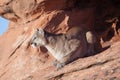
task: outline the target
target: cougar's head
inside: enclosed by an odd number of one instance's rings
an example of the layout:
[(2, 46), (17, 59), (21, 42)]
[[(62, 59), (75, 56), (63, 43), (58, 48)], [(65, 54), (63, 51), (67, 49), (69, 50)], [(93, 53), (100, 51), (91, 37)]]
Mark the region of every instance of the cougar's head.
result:
[(45, 33), (43, 29), (37, 29), (37, 30), (32, 37), (31, 41), (30, 42), (32, 47), (43, 46), (47, 44), (46, 38), (45, 37)]

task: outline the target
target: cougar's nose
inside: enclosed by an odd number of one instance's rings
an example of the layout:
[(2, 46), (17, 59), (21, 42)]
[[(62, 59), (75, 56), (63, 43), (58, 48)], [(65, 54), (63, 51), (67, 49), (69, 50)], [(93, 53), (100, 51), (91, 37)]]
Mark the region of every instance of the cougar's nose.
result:
[(36, 48), (37, 44), (35, 43), (31, 43), (31, 46), (34, 48)]
[(34, 43), (30, 41), (30, 45), (32, 45)]

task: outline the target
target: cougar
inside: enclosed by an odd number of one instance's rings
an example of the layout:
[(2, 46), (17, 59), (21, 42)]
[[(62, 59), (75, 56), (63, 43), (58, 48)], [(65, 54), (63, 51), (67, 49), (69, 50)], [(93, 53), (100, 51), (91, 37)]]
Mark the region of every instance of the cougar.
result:
[(57, 69), (61, 69), (63, 67), (67, 64), (78, 58), (83, 57), (87, 55), (89, 55), (93, 53), (94, 53), (94, 44), (96, 40), (95, 37), (91, 31), (86, 31), (83, 29), (78, 27), (74, 27), (70, 29), (69, 29), (66, 34), (53, 34), (46, 31), (40, 28), (38, 29), (37, 30), (32, 37), (31, 41), (30, 41), (32, 46), (35, 47), (39, 46), (43, 46), (48, 49), (48, 50), (56, 60), (54, 62), (53, 60), (53, 65), (56, 66)]

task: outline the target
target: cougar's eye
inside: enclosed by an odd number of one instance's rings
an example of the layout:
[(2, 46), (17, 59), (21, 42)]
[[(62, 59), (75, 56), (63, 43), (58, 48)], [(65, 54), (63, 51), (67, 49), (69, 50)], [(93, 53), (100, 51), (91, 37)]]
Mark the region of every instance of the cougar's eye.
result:
[(36, 38), (35, 36), (34, 41)]
[(34, 43), (35, 46), (37, 46), (37, 43)]

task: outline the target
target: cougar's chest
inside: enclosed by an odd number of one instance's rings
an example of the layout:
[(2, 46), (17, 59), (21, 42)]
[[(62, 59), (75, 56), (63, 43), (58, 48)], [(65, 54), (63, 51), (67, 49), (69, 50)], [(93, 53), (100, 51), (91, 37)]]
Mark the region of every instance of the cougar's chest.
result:
[(60, 60), (64, 57), (64, 53), (61, 52), (63, 51), (61, 51), (57, 48), (58, 49), (54, 48), (50, 47), (51, 46), (46, 46), (46, 47), (48, 50), (52, 55), (52, 56), (58, 60)]
[(57, 38), (56, 40), (58, 41), (55, 41), (55, 43), (48, 45), (46, 47), (48, 50), (52, 55), (54, 57), (58, 60), (60, 60), (64, 57), (65, 53), (63, 52), (64, 48), (64, 40), (61, 38)]

